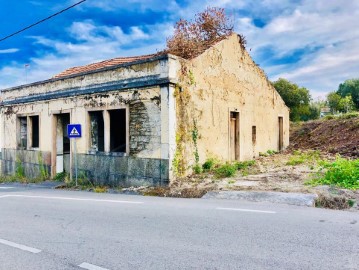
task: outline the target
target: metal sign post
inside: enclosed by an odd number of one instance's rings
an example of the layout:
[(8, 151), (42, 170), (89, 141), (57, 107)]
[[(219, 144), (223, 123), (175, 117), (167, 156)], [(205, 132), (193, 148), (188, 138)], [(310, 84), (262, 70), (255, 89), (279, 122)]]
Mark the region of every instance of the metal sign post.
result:
[(67, 132), (68, 136), (70, 139), (74, 139), (74, 152), (75, 170), (75, 175), (76, 187), (78, 184), (78, 172), (77, 153), (77, 147), (76, 140), (77, 138), (81, 138), (82, 135), (81, 126), (80, 124), (69, 124), (67, 127)]

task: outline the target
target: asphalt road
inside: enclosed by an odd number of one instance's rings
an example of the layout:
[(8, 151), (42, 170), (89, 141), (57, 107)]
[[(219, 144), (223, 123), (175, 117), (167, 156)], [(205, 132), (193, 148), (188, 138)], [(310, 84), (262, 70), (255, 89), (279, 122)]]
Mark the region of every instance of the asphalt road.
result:
[(163, 198), (53, 190), (35, 187), (25, 188), (21, 186), (0, 185), (0, 270), (22, 269), (44, 270), (55, 269), (87, 269), (91, 270), (140, 269), (324, 269), (359, 269), (359, 212), (338, 211), (264, 203), (253, 203), (241, 201)]

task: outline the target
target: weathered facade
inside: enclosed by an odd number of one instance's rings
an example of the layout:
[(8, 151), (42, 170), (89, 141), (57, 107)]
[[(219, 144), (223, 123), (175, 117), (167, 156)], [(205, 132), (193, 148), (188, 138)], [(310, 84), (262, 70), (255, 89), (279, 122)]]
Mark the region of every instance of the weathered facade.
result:
[[(225, 161), (250, 159), (267, 150), (281, 150), (289, 144), (289, 110), (264, 74), (241, 46), (237, 36), (233, 35), (215, 45), (193, 60), (184, 60), (172, 55), (149, 56), (138, 58), (119, 58), (79, 68), (70, 69), (52, 79), (2, 91), (1, 126), (2, 157), (1, 168), (3, 174), (13, 174), (20, 170), (28, 177), (37, 177), (41, 175), (55, 175), (64, 171), (73, 173), (76, 159), (80, 176), (101, 184), (125, 186), (166, 184), (176, 175), (190, 173), (194, 164), (203, 162), (211, 156)], [(82, 124), (83, 136), (78, 139), (68, 139), (66, 127), (71, 123)]]

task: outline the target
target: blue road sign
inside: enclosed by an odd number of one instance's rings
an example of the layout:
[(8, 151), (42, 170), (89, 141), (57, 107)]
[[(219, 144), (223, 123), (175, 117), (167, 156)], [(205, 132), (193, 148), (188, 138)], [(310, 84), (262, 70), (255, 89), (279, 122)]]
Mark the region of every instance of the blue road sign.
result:
[(67, 126), (67, 133), (69, 138), (80, 138), (82, 135), (81, 129), (81, 125), (79, 124), (70, 124), (68, 125)]

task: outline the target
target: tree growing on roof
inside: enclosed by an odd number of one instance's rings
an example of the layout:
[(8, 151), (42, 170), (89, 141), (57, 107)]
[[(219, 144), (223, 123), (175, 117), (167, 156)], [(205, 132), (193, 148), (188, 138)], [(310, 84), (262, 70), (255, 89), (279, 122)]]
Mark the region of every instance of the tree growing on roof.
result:
[[(214, 44), (224, 39), (233, 33), (233, 23), (231, 23), (223, 8), (209, 7), (206, 10), (195, 15), (194, 21), (188, 21), (181, 18), (176, 24), (174, 34), (167, 39), (167, 47), (165, 50), (166, 53), (170, 53), (186, 59), (191, 59), (199, 55)], [(244, 37), (240, 35), (242, 45), (245, 46), (246, 42)]]

